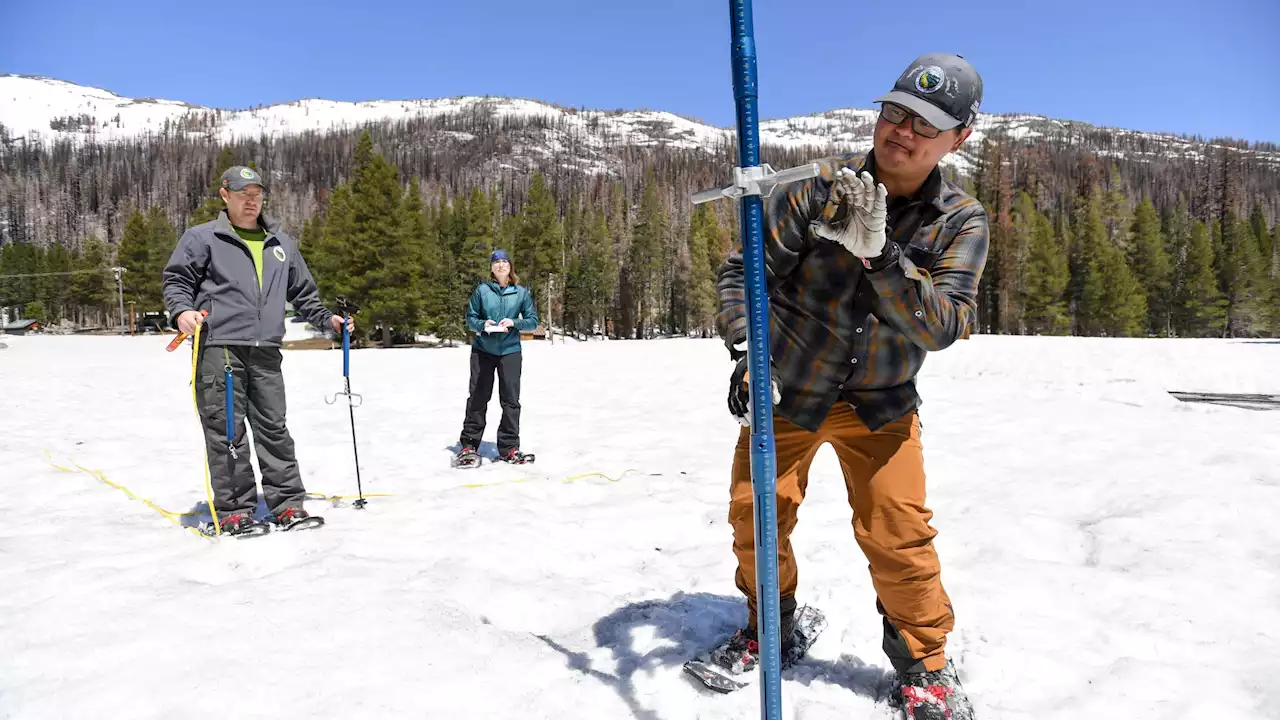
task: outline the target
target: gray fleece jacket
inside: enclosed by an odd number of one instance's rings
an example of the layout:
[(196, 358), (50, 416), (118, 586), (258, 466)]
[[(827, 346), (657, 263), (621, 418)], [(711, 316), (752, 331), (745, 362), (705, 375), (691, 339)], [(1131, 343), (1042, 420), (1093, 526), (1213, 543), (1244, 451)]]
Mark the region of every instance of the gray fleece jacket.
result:
[(163, 297), (175, 327), (178, 316), (186, 310), (209, 310), (201, 331), (207, 344), (281, 347), (284, 334), (285, 303), (290, 303), (299, 314), (319, 329), (332, 333), (330, 319), (333, 315), (321, 302), (316, 285), (294, 239), (284, 232), (280, 225), (263, 216), (259, 220), (267, 235), (263, 250), (262, 284), (259, 288), (257, 269), (249, 248), (237, 235), (224, 210), (214, 221), (191, 227), (184, 232), (163, 271)]

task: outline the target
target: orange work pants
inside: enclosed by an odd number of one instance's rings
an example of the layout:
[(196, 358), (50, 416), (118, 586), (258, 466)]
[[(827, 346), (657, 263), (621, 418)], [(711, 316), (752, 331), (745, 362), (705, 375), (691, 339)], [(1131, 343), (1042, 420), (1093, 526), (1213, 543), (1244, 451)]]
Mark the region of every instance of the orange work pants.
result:
[[(914, 411), (873, 432), (860, 420), (850, 405), (839, 401), (816, 432), (810, 432), (778, 416), (774, 422), (777, 477), (778, 565), (780, 598), (793, 600), (798, 586), (798, 571), (790, 540), (807, 487), (810, 464), (823, 443), (830, 442), (839, 458), (853, 512), (854, 537), (867, 559), (884, 629), (883, 649), (898, 672), (942, 669), (946, 636), (955, 626), (951, 602), (943, 587), (939, 560), (932, 543), (937, 531), (928, 525), (933, 513), (925, 507), (925, 477), (918, 416)], [(742, 428), (734, 456), (729, 517), (734, 533), (733, 549), (738, 560), (735, 582), (748, 599), (750, 628), (756, 629), (756, 594), (753, 490), (750, 473), (750, 428)]]

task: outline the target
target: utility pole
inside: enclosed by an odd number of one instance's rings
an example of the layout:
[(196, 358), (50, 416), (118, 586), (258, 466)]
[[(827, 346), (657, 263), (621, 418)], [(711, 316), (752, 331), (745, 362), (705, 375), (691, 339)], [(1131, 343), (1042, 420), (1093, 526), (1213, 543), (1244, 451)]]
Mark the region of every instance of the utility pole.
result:
[(112, 268), (118, 288), (120, 326), (120, 334), (124, 335), (125, 325), (125, 321), (123, 297), (122, 274), (126, 272), (125, 268), (117, 266)]

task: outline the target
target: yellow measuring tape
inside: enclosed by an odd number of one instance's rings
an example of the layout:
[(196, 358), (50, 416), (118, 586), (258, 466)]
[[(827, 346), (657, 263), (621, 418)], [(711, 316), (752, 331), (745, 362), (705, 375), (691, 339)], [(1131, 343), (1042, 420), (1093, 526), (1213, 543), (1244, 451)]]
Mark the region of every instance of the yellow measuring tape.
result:
[[(104, 484), (125, 493), (128, 497), (146, 505), (176, 525), (206, 540), (213, 539), (196, 528), (182, 523), (181, 518), (197, 516), (199, 512), (178, 512), (166, 509), (149, 500), (138, 495), (122, 484), (110, 480), (102, 470), (87, 468), (71, 459), (72, 468), (61, 465), (54, 461), (51, 452), (46, 449), (43, 453), (48, 463), (54, 468), (67, 473), (84, 472)], [(629, 474), (643, 474), (641, 470), (628, 469), (616, 478), (598, 472), (586, 473), (558, 480), (562, 485), (593, 477), (602, 478), (612, 483), (618, 482)], [(547, 478), (525, 477), (512, 480), (505, 480), (486, 483), (472, 483), (461, 486), (467, 488), (476, 488), (533, 482)], [(333, 502), (356, 499), (358, 495), (332, 495), (308, 492), (305, 497), (310, 500)], [(395, 497), (392, 493), (366, 493), (363, 497)], [(210, 490), (207, 467), (206, 463), (206, 490)], [(211, 514), (213, 509), (210, 503)]]
[[(196, 325), (193, 337), (191, 378), (190, 382), (194, 406), (196, 410), (198, 420), (203, 424), (202, 418), (200, 418), (199, 403), (196, 385), (197, 370), (199, 355), (199, 346), (202, 323)], [(211, 484), (208, 453), (207, 449), (202, 453), (205, 459), (204, 466), (204, 479), (208, 505), (216, 535), (221, 535), (220, 523), (217, 516)], [(229, 437), (228, 442), (233, 442)]]
[[(614, 483), (618, 482), (624, 477), (632, 473), (642, 474), (641, 470), (627, 469), (619, 477), (614, 478), (602, 473), (596, 472), (582, 474), (562, 479), (559, 482), (563, 484), (571, 483), (583, 479), (593, 477), (599, 477)], [(477, 488), (494, 486), (508, 484), (516, 484), (533, 482), (544, 478), (528, 477), (511, 480), (505, 480), (483, 483), (471, 483), (462, 485), (461, 487), (468, 488)]]
[[(212, 539), (194, 527), (182, 524), (181, 518), (198, 516), (200, 512), (176, 512), (162, 507), (150, 500), (138, 495), (125, 486), (109, 479), (101, 469), (87, 468), (72, 460), (74, 468), (61, 465), (54, 461), (50, 451), (46, 450), (42, 452), (50, 466), (61, 471), (70, 473), (83, 472), (103, 483), (126, 494), (129, 498), (141, 502), (181, 527), (205, 539)], [(339, 501), (353, 499), (359, 496), (337, 496), (318, 493), (307, 493), (306, 498), (311, 500), (328, 501)], [(365, 494), (365, 497), (391, 497), (391, 494)]]
[(63, 466), (54, 462), (50, 452), (46, 450), (44, 454), (50, 465), (57, 469), (65, 472), (74, 473), (78, 471), (88, 474), (108, 486), (124, 492), (130, 498), (144, 503), (178, 526), (183, 528), (202, 538), (211, 539), (196, 528), (182, 523), (180, 518), (193, 516), (197, 514), (193, 512), (183, 513), (174, 512), (161, 507), (148, 499), (140, 497), (124, 486), (109, 480), (102, 470), (86, 468), (73, 461), (74, 469)]

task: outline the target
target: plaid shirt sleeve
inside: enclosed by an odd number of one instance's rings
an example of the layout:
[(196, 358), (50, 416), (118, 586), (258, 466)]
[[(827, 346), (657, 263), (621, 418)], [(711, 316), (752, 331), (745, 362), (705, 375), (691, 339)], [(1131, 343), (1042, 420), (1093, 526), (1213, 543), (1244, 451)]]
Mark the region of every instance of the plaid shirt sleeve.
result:
[[(770, 197), (765, 199), (762, 218), (767, 290), (770, 294), (777, 284), (791, 275), (810, 248), (811, 242), (808, 231), (809, 220), (823, 215), (835, 170), (830, 162), (821, 162), (819, 177), (778, 187)], [(717, 329), (729, 348), (747, 337), (748, 313), (745, 281), (744, 250), (740, 236), (719, 272), (717, 284), (719, 307), (716, 319)]]
[[(867, 275), (881, 300), (879, 307), (887, 322), (916, 345), (927, 351), (940, 351), (956, 341), (967, 337), (976, 320), (978, 284), (986, 261), (989, 244), (988, 220), (984, 209), (979, 204), (964, 221), (958, 233), (933, 266), (932, 273), (919, 268), (904, 255), (899, 254), (896, 262), (892, 262), (882, 269), (869, 271)], [(890, 241), (889, 246), (897, 254), (899, 249)]]

